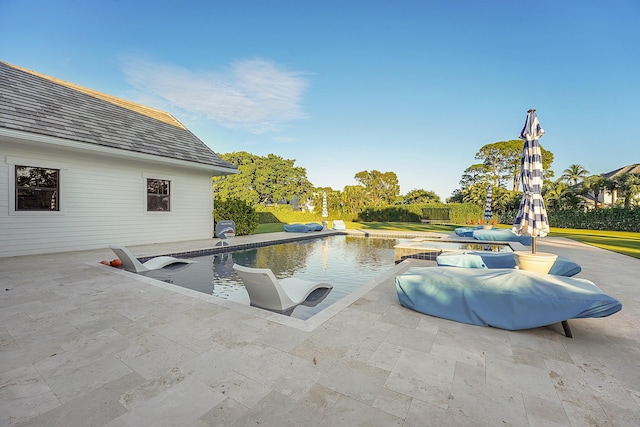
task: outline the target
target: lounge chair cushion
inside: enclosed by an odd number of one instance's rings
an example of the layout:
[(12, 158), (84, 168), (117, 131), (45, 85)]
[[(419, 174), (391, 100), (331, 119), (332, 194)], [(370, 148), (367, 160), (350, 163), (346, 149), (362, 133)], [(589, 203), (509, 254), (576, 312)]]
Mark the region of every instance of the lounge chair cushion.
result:
[(323, 229), (323, 225), (318, 223), (307, 223), (306, 226), (309, 227), (310, 231), (322, 231)]
[(396, 277), (396, 288), (398, 299), (403, 306), (422, 313), (464, 323), (513, 330), (533, 328), (552, 324), (574, 318), (605, 317), (620, 311), (622, 306), (619, 301), (601, 291), (593, 282), (581, 279), (535, 273), (527, 271), (511, 269), (470, 269), (438, 267), (412, 268), (405, 273)]
[[(512, 252), (471, 251), (463, 253), (446, 252), (438, 256), (436, 259), (438, 266), (447, 266), (469, 268), (480, 268), (484, 269), (505, 268), (516, 268), (516, 263)], [(559, 256), (551, 267), (549, 274), (571, 277), (577, 274), (581, 271), (581, 266), (565, 257)]]
[(312, 231), (311, 227), (305, 224), (297, 223), (293, 224), (285, 224), (284, 227), (284, 231), (289, 232), (302, 232), (304, 233)]
[(464, 237), (473, 237), (473, 232), (483, 228), (480, 226), (476, 226), (472, 227), (459, 227), (454, 230), (454, 231), (457, 236)]
[(486, 241), (512, 241), (519, 242), (524, 245), (531, 245), (532, 241), (531, 236), (521, 235), (516, 234), (510, 229), (480, 229), (473, 231), (473, 238), (477, 240)]

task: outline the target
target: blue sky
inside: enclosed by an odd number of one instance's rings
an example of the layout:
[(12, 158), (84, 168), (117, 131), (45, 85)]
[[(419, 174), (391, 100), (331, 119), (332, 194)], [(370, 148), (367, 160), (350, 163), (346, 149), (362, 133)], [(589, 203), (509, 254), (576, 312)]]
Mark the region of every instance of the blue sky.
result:
[(248, 1), (0, 0), (0, 60), (170, 112), (217, 153), (247, 151), (261, 156), (271, 153), (296, 161), (314, 185), (342, 190), (345, 185), (356, 185), (354, 174), (364, 170), (395, 171), (403, 193), (418, 188), (434, 191), (444, 200), (457, 187), (464, 170), (475, 162), (474, 155), (485, 144), (517, 138), (529, 108), (536, 108), (545, 133), (540, 143), (556, 156), (552, 166), (557, 178), (570, 164), (580, 164), (595, 175), (640, 161), (640, 146), (637, 135), (640, 124), (640, 3), (636, 0), (598, 0), (376, 1), (296, 1), (258, 0)]

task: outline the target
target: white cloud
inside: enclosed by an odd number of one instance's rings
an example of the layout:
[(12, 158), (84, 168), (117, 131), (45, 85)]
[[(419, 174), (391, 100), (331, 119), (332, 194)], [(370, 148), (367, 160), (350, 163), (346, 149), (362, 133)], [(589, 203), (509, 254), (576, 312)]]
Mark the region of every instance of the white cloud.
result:
[(189, 114), (203, 116), (229, 128), (241, 128), (257, 134), (277, 130), (286, 122), (306, 117), (301, 107), (302, 95), (309, 84), (301, 72), (286, 70), (272, 62), (260, 59), (255, 59), (236, 62), (223, 71), (196, 71), (177, 66), (129, 57), (123, 60), (123, 70), (129, 82), (147, 98), (151, 96), (160, 100), (161, 104), (177, 107)]

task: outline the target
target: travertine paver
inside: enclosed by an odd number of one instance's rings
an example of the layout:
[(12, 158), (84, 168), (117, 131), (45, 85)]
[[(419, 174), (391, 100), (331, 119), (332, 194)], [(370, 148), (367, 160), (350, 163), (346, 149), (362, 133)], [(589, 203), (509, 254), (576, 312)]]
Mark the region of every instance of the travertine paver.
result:
[[(97, 264), (100, 259), (113, 258), (109, 250), (8, 258), (0, 258), (0, 426), (161, 425), (202, 427), (216, 425), (351, 426), (355, 425), (406, 426), (571, 426), (575, 425), (640, 426), (640, 310), (640, 260), (563, 239), (545, 238), (538, 242), (539, 250), (566, 256), (584, 267), (579, 276), (591, 280), (623, 303), (623, 310), (609, 318), (571, 320), (574, 339), (565, 338), (560, 324), (524, 331), (509, 331), (466, 325), (413, 312), (398, 305), (392, 274), (337, 303), (321, 315), (301, 321), (134, 276)], [(139, 257), (211, 247), (214, 240), (130, 248)], [(290, 233), (234, 238), (235, 244), (257, 239), (289, 238)]]

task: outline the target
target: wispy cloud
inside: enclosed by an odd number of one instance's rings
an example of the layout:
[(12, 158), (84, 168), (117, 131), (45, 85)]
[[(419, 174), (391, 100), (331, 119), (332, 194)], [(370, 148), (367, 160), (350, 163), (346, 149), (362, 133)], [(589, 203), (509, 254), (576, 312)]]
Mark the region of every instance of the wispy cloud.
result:
[(255, 59), (235, 62), (223, 70), (190, 70), (182, 67), (136, 58), (127, 57), (122, 60), (122, 67), (130, 84), (143, 93), (144, 98), (153, 97), (183, 110), (187, 113), (205, 117), (229, 128), (242, 128), (257, 134), (277, 130), (287, 122), (305, 117), (301, 104), (303, 94), (309, 83), (303, 73), (287, 70), (270, 61)]

